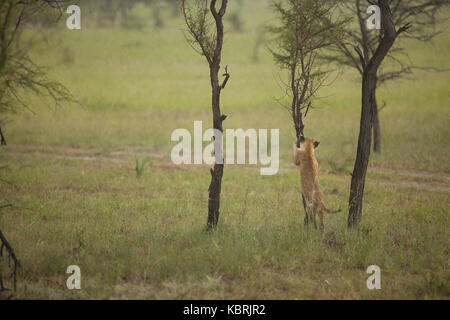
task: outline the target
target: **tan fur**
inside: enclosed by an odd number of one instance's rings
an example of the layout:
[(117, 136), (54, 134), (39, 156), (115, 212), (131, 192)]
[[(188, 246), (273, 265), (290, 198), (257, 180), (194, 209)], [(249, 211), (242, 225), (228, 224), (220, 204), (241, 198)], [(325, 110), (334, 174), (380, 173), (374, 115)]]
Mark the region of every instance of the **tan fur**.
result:
[(300, 144), (300, 148), (296, 148), (298, 143), (294, 142), (293, 147), (293, 160), (295, 165), (299, 166), (300, 170), (302, 192), (306, 203), (306, 213), (309, 221), (313, 220), (315, 228), (317, 228), (316, 216), (318, 215), (320, 220), (320, 229), (323, 229), (324, 225), (324, 219), (325, 213), (334, 213), (325, 207), (324, 197), (319, 183), (318, 174), (318, 164), (314, 155), (314, 151), (318, 144), (311, 138), (302, 138)]

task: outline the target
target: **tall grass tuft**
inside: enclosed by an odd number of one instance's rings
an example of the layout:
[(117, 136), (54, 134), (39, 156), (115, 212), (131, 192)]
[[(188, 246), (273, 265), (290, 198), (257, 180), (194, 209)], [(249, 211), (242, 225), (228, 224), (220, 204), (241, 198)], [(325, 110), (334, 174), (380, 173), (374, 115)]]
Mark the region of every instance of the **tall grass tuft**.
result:
[(137, 157), (139, 156), (135, 156), (136, 160), (136, 168), (135, 166), (136, 176), (138, 178), (140, 178), (143, 174), (146, 164), (149, 164), (150, 167), (153, 166), (153, 162), (149, 157), (145, 157), (141, 160)]

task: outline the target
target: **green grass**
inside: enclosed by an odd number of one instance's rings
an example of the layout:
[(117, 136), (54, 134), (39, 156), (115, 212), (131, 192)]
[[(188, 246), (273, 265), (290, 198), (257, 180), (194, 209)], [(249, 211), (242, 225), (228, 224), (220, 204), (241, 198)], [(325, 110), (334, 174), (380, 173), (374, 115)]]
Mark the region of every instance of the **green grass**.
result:
[[(6, 224), (5, 232), (21, 258), (18, 297), (37, 298), (137, 298), (431, 298), (448, 297), (448, 193), (417, 192), (413, 189), (393, 187), (380, 188), (368, 182), (363, 224), (359, 233), (347, 231), (345, 214), (341, 213), (328, 217), (324, 234), (304, 228), (298, 177), (295, 171), (281, 173), (273, 177), (261, 177), (256, 170), (228, 169), (224, 179), (220, 228), (215, 235), (204, 233), (206, 188), (209, 177), (207, 170), (181, 170), (153, 167), (137, 180), (130, 161), (125, 165), (99, 161), (88, 166), (85, 161), (56, 159), (29, 155), (10, 156), (14, 163), (33, 163), (19, 170), (18, 165), (9, 168), (19, 190), (10, 189), (5, 197), (26, 209), (14, 208), (2, 214), (2, 222)], [(345, 200), (348, 196), (348, 179), (342, 176), (322, 175), (322, 184), (329, 206), (346, 208)], [(83, 291), (74, 294), (65, 289), (65, 268), (73, 263), (81, 266)], [(376, 292), (367, 290), (365, 269), (373, 263), (382, 267), (382, 291)], [(126, 293), (117, 289), (127, 287)]]
[[(383, 154), (372, 154), (365, 195), (362, 225), (359, 232), (347, 230), (347, 204), (351, 170), (355, 157), (360, 111), (360, 85), (357, 74), (349, 70), (320, 93), (324, 98), (306, 119), (306, 133), (322, 142), (316, 153), (319, 162), (321, 184), (329, 208), (341, 207), (343, 212), (327, 217), (324, 234), (304, 227), (299, 177), (290, 155), (294, 132), (289, 116), (274, 100), (283, 94), (277, 83), (279, 72), (267, 51), (261, 48), (259, 63), (252, 62), (254, 40), (262, 23), (272, 19), (265, 3), (255, 1), (256, 9), (247, 4), (242, 9), (245, 33), (227, 32), (222, 65), (228, 65), (232, 77), (222, 95), (222, 110), (228, 117), (224, 128), (280, 128), (280, 172), (273, 176), (260, 176), (255, 166), (225, 166), (219, 228), (216, 234), (205, 233), (209, 174), (207, 166), (175, 166), (170, 162), (171, 132), (178, 127), (193, 130), (193, 120), (203, 120), (205, 126), (211, 122), (208, 70), (206, 62), (192, 51), (181, 32), (184, 27), (181, 19), (170, 19), (163, 30), (153, 29), (150, 24), (140, 31), (96, 27), (90, 23), (80, 32), (57, 30), (49, 33), (49, 44), (39, 46), (32, 54), (37, 63), (51, 66), (50, 77), (64, 83), (80, 101), (82, 106), (67, 105), (54, 109), (45, 101), (31, 99), (36, 116), (26, 112), (8, 115), (11, 121), (4, 127), (9, 146), (0, 150), (0, 166), (9, 166), (0, 171), (2, 197), (18, 206), (1, 211), (0, 227), (14, 248), (21, 262), (16, 298), (127, 298), (180, 299), (187, 298), (264, 299), (329, 298), (333, 299), (450, 298), (450, 278), (448, 252), (450, 121), (448, 73), (416, 72), (414, 80), (399, 80), (379, 89), (378, 100), (388, 103), (381, 113)], [(448, 68), (449, 33), (444, 33), (430, 45), (407, 43), (411, 58), (421, 64)], [(75, 292), (66, 289), (66, 267), (73, 264), (81, 266), (82, 290)], [(373, 264), (380, 265), (382, 273), (382, 289), (371, 291), (366, 288), (366, 268)], [(137, 179), (136, 158), (152, 160)]]

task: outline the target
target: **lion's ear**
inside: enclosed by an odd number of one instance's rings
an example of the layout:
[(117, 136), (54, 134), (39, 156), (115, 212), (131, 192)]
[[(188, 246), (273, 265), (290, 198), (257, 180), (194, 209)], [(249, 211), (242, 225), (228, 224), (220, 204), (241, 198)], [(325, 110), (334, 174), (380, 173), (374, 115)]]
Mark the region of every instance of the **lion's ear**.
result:
[(320, 142), (319, 141), (315, 141), (314, 144), (314, 148), (317, 148), (319, 146)]

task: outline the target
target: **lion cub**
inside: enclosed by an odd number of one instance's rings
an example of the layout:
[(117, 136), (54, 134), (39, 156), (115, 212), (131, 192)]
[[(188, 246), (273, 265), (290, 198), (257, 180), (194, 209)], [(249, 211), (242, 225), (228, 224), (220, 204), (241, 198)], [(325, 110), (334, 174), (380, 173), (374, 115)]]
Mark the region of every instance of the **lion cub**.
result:
[(297, 142), (294, 142), (293, 147), (293, 158), (294, 164), (300, 167), (302, 193), (304, 197), (305, 203), (306, 216), (305, 221), (313, 221), (315, 228), (317, 228), (316, 215), (319, 215), (320, 221), (320, 229), (323, 230), (324, 224), (324, 213), (335, 213), (341, 210), (333, 211), (329, 210), (325, 206), (323, 194), (319, 183), (318, 174), (318, 164), (313, 153), (320, 143), (311, 138), (307, 138), (300, 136), (299, 143), (300, 148), (297, 147)]

